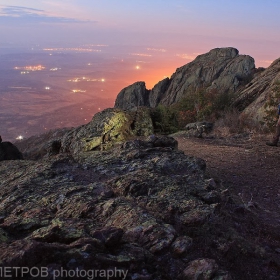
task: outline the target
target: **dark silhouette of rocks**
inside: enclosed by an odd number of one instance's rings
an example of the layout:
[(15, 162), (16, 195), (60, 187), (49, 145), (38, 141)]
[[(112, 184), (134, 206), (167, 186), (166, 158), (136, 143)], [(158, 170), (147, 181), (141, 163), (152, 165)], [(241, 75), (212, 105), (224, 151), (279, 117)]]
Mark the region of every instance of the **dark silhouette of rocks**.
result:
[(202, 88), (209, 90), (213, 89), (223, 93), (235, 92), (241, 87), (252, 79), (255, 69), (254, 59), (247, 55), (239, 55), (238, 49), (232, 48), (216, 48), (205, 54), (199, 56), (193, 61), (177, 69), (170, 79), (167, 78), (160, 82), (151, 90), (147, 91), (144, 82), (139, 82), (134, 84), (121, 91), (117, 97), (115, 107), (123, 109), (132, 109), (141, 106), (155, 107), (159, 104), (170, 105), (179, 101), (189, 93), (197, 89)]
[(23, 159), (23, 155), (22, 154), (15, 145), (10, 142), (3, 142), (1, 136), (0, 137), (0, 161), (7, 160), (14, 160)]

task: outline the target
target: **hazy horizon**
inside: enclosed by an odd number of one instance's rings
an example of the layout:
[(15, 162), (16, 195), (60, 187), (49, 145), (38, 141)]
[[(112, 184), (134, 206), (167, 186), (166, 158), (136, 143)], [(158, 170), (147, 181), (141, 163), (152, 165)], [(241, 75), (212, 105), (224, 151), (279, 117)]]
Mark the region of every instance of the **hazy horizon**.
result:
[[(1, 97), (0, 110), (1, 123), (0, 134), (11, 140), (23, 134), (27, 137), (54, 128), (66, 126), (74, 126), (88, 122), (95, 113), (107, 107), (112, 107), (115, 99), (121, 89), (137, 81), (144, 81), (148, 89), (152, 88), (155, 84), (166, 77), (170, 77), (178, 68), (192, 61), (198, 55), (219, 47), (236, 47), (240, 53), (252, 56), (255, 60), (256, 67), (267, 67), (276, 59), (280, 57), (280, 36), (277, 28), (280, 24), (278, 13), (280, 4), (277, 0), (261, 1), (232, 1), (228, 0), (206, 1), (184, 1), (180, 0), (170, 1), (161, 0), (143, 1), (106, 0), (102, 1), (92, 0), (30, 0), (25, 2), (18, 0), (1, 0), (0, 5), (0, 62), (1, 80), (0, 93)], [(41, 71), (28, 71), (28, 67), (36, 67), (42, 65)], [(77, 112), (81, 108), (87, 108), (85, 113)], [(73, 114), (66, 116), (68, 111)]]
[(280, 36), (277, 28), (280, 24), (278, 13), (280, 6), (279, 1), (273, 0), (266, 1), (256, 0), (241, 1), (219, 0), (184, 1), (180, 0), (170, 1), (161, 0), (143, 1), (106, 0), (102, 1), (92, 0), (61, 0), (57, 1), (49, 0), (30, 0), (24, 4), (19, 0), (2, 0), (0, 7), (0, 29), (1, 43), (16, 45), (36, 44), (53, 46), (57, 45), (64, 46), (79, 46), (85, 44), (98, 44), (140, 46), (152, 45), (156, 48), (168, 49), (172, 52), (177, 50), (178, 46), (184, 49), (184, 53), (192, 57), (192, 53), (204, 53), (216, 47), (235, 47), (243, 54), (248, 54), (255, 58), (257, 66), (267, 67), (272, 61), (280, 56), (279, 46)]

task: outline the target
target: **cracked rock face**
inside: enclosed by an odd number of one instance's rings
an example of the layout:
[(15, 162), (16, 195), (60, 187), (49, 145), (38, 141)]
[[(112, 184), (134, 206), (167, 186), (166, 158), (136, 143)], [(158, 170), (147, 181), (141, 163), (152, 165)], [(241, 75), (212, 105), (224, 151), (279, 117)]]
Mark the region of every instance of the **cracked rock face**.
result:
[(276, 59), (267, 69), (260, 71), (252, 81), (242, 90), (238, 91), (238, 97), (235, 101), (233, 105), (243, 111), (251, 117), (259, 121), (263, 121), (265, 114), (265, 104), (268, 99), (269, 95), (273, 90), (276, 84), (280, 82), (280, 59)]
[[(128, 271), (127, 279), (231, 279), (229, 270), (235, 262), (235, 254), (239, 256), (236, 261), (248, 257), (243, 252), (246, 243), (246, 250), (254, 252), (254, 248), (237, 235), (228, 225), (222, 226), (224, 219), (220, 209), (224, 199), (222, 190), (210, 180), (205, 178), (205, 164), (203, 160), (187, 156), (182, 152), (177, 150), (177, 141), (169, 137), (150, 137), (145, 141), (136, 139), (126, 142), (119, 146), (107, 151), (81, 151), (71, 155), (62, 153), (50, 156), (37, 161), (26, 160), (0, 162), (0, 266), (46, 266), (51, 272), (55, 269), (80, 269), (89, 270), (94, 268), (111, 269), (115, 267)], [(225, 251), (221, 251), (215, 247), (213, 242), (224, 244), (226, 252), (230, 251), (232, 245), (235, 253), (229, 254), (230, 260), (226, 261)], [(27, 276), (21, 279), (32, 279)]]

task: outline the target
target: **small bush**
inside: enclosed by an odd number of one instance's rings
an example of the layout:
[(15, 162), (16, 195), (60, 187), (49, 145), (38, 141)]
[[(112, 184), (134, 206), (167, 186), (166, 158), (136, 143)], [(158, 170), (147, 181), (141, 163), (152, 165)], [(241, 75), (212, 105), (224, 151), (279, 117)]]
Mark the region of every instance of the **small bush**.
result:
[(151, 115), (155, 132), (157, 133), (166, 134), (170, 134), (178, 131), (179, 130), (177, 113), (175, 110), (170, 107), (162, 105), (158, 105), (155, 109), (152, 110)]

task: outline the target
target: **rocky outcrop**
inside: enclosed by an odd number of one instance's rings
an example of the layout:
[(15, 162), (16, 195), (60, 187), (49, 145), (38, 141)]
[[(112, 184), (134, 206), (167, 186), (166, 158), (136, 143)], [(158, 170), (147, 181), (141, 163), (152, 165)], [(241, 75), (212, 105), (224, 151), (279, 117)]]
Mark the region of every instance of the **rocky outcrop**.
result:
[(166, 105), (170, 105), (177, 102), (190, 92), (199, 88), (214, 89), (220, 92), (234, 92), (243, 81), (250, 78), (255, 67), (254, 60), (252, 57), (245, 55), (239, 55), (237, 49), (231, 48), (212, 49), (209, 53), (198, 56), (195, 60), (180, 68), (171, 76), (169, 88), (164, 93), (161, 99), (160, 103)]
[(53, 132), (49, 132), (47, 135), (35, 136), (21, 142), (22, 149), (27, 158), (32, 159), (36, 159), (41, 158), (47, 155), (54, 155), (61, 152), (64, 153), (76, 154), (82, 151), (99, 150), (105, 150), (110, 148), (115, 144), (122, 142), (136, 136), (147, 136), (153, 134), (153, 125), (149, 109), (141, 107), (134, 111), (124, 111), (120, 109), (112, 108), (106, 109), (96, 114), (88, 124), (80, 126), (76, 128), (59, 130)]
[(264, 114), (264, 105), (267, 100), (269, 95), (273, 90), (274, 87), (277, 82), (280, 82), (280, 59), (277, 59), (266, 69), (262, 71), (242, 90), (238, 93), (239, 95), (233, 104), (236, 107), (240, 110), (244, 110), (244, 113), (248, 114), (253, 118), (259, 121), (263, 121)]
[(208, 90), (216, 90), (221, 93), (236, 92), (242, 86), (249, 82), (253, 77), (255, 69), (254, 59), (247, 55), (239, 55), (238, 49), (232, 48), (216, 48), (205, 54), (199, 56), (193, 61), (182, 67), (178, 68), (171, 78), (167, 78), (157, 84), (151, 91), (147, 92), (143, 83), (137, 83), (121, 91), (117, 98), (115, 107), (125, 109), (132, 109), (140, 105), (146, 106), (155, 107), (159, 104), (170, 105), (179, 101), (191, 92), (201, 88)]
[(137, 110), (132, 112), (109, 108), (102, 111), (94, 116), (91, 122), (83, 126), (81, 126), (72, 130), (64, 136), (61, 141), (61, 148), (63, 152), (67, 152), (76, 153), (80, 151), (86, 151), (98, 149), (106, 149), (110, 147), (115, 143), (119, 143), (126, 140), (130, 137), (135, 136), (147, 136), (153, 133), (153, 126), (149, 111), (145, 108), (140, 108)]
[(134, 109), (141, 106), (149, 106), (148, 100), (149, 98), (149, 91), (147, 90), (144, 82), (137, 82), (125, 88), (119, 93), (115, 102), (115, 108), (120, 108), (125, 110), (129, 110)]
[(23, 155), (22, 154), (15, 145), (10, 142), (2, 142), (2, 138), (1, 140), (0, 145), (0, 161), (9, 160), (14, 160), (23, 159)]

